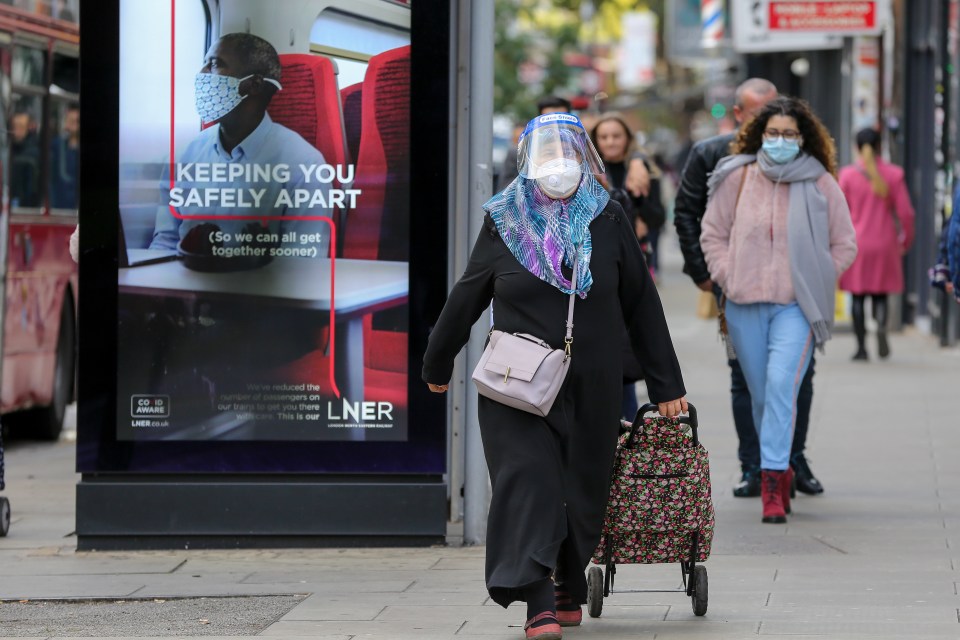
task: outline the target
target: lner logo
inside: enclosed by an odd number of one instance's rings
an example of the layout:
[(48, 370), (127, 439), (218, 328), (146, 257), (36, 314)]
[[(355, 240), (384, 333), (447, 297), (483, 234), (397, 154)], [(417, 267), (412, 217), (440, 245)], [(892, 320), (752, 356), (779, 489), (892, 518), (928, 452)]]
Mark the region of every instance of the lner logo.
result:
[(131, 417), (150, 417), (165, 418), (170, 416), (170, 400), (168, 395), (131, 395)]

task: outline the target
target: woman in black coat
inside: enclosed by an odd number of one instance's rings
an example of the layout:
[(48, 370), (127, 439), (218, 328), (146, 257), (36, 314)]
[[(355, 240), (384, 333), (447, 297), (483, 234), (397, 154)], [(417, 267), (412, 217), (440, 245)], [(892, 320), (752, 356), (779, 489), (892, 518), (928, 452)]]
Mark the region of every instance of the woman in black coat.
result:
[(650, 398), (667, 417), (686, 410), (685, 389), (660, 302), (629, 220), (593, 176), (602, 173), (602, 165), (578, 118), (567, 113), (535, 117), (520, 139), (518, 179), (484, 205), (487, 215), (464, 274), (451, 291), (425, 352), (422, 378), (434, 392), (446, 391), (456, 356), (467, 340), (472, 325), (493, 300), (494, 325), (505, 333), (529, 333), (560, 349), (563, 345), (574, 257), (578, 264), (571, 367), (556, 402), (545, 418), (479, 397), (479, 423), (493, 491), (488, 522), (486, 584), (493, 600), (505, 607), (515, 600), (527, 602), (526, 638), (560, 639), (560, 625), (579, 625), (587, 593), (584, 571), (599, 540), (618, 433), (621, 392), (621, 332), (625, 322), (634, 348), (642, 361)]

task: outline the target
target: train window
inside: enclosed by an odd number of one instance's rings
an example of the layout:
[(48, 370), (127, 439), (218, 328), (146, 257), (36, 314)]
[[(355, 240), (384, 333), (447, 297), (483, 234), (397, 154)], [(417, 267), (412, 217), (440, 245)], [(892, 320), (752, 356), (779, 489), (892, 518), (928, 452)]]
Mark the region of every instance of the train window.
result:
[(311, 29), (311, 51), (326, 55), (336, 61), (338, 69), (338, 83), (341, 88), (363, 81), (367, 65), (370, 57), (384, 51), (409, 44), (410, 40), (408, 18), (402, 26), (394, 26), (349, 15), (333, 9), (328, 9), (323, 11)]
[(53, 100), (52, 105), (51, 122), (52, 132), (50, 148), (49, 190), (49, 206), (53, 215), (75, 215), (78, 204), (79, 139), (80, 109), (77, 103), (64, 100)]
[(10, 206), (14, 213), (26, 213), (37, 214), (42, 213), (41, 205), (42, 195), (40, 189), (41, 159), (40, 137), (42, 118), (42, 96), (13, 95), (14, 107), (9, 119), (10, 150), (9, 173), (9, 192)]
[(44, 86), (45, 82), (44, 75), (44, 64), (45, 56), (43, 50), (22, 46), (15, 46), (13, 50), (13, 57), (11, 71), (11, 78), (14, 85), (29, 86)]

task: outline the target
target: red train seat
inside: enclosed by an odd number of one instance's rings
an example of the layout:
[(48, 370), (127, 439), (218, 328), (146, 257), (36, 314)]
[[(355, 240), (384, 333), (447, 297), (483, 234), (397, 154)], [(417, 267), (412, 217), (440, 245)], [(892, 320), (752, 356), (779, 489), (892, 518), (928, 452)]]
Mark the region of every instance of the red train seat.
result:
[(297, 132), (322, 153), (327, 164), (333, 165), (346, 164), (346, 148), (335, 64), (325, 56), (306, 54), (280, 54), (282, 70), (281, 81), (283, 89), (275, 94), (267, 110), (274, 121)]
[(362, 83), (356, 83), (345, 88), (340, 91), (347, 151), (349, 160), (355, 162), (359, 154), (362, 106)]

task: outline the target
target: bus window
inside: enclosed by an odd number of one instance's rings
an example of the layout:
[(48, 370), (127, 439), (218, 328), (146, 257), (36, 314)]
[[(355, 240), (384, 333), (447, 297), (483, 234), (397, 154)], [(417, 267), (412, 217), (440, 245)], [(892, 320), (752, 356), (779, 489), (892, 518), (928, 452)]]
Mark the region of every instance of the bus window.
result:
[(40, 188), (41, 170), (41, 154), (40, 141), (42, 132), (45, 56), (42, 50), (28, 46), (14, 45), (11, 69), (13, 97), (13, 107), (8, 117), (8, 126), (10, 138), (9, 177), (9, 194), (11, 210), (15, 213), (41, 214), (42, 196)]
[(79, 93), (79, 59), (75, 55), (71, 55), (55, 52), (53, 56), (50, 92), (54, 95), (72, 94), (70, 98), (76, 100)]
[(15, 94), (13, 111), (9, 118), (10, 153), (9, 170), (9, 189), (10, 205), (13, 213), (21, 213), (38, 214), (42, 213), (41, 205), (40, 180), (41, 159), (40, 154), (40, 128), (42, 109), (42, 96), (23, 96)]
[(52, 103), (51, 126), (56, 127), (51, 138), (49, 181), (49, 205), (54, 215), (75, 215), (78, 204), (80, 109), (78, 103), (61, 100), (56, 100)]
[(70, 22), (77, 23), (79, 11), (79, 0), (0, 0), (0, 4), (12, 5), (12, 6), (47, 17), (51, 17)]
[(54, 51), (52, 58), (50, 93), (50, 151), (48, 175), (48, 201), (51, 212), (56, 215), (75, 215), (78, 206), (79, 130), (80, 117), (79, 100), (79, 61), (76, 55)]
[(15, 46), (14, 51), (11, 72), (12, 81), (15, 85), (44, 87), (44, 52), (39, 49), (23, 46)]
[(78, 23), (79, 13), (79, 0), (54, 0), (51, 13), (52, 17), (69, 22)]

